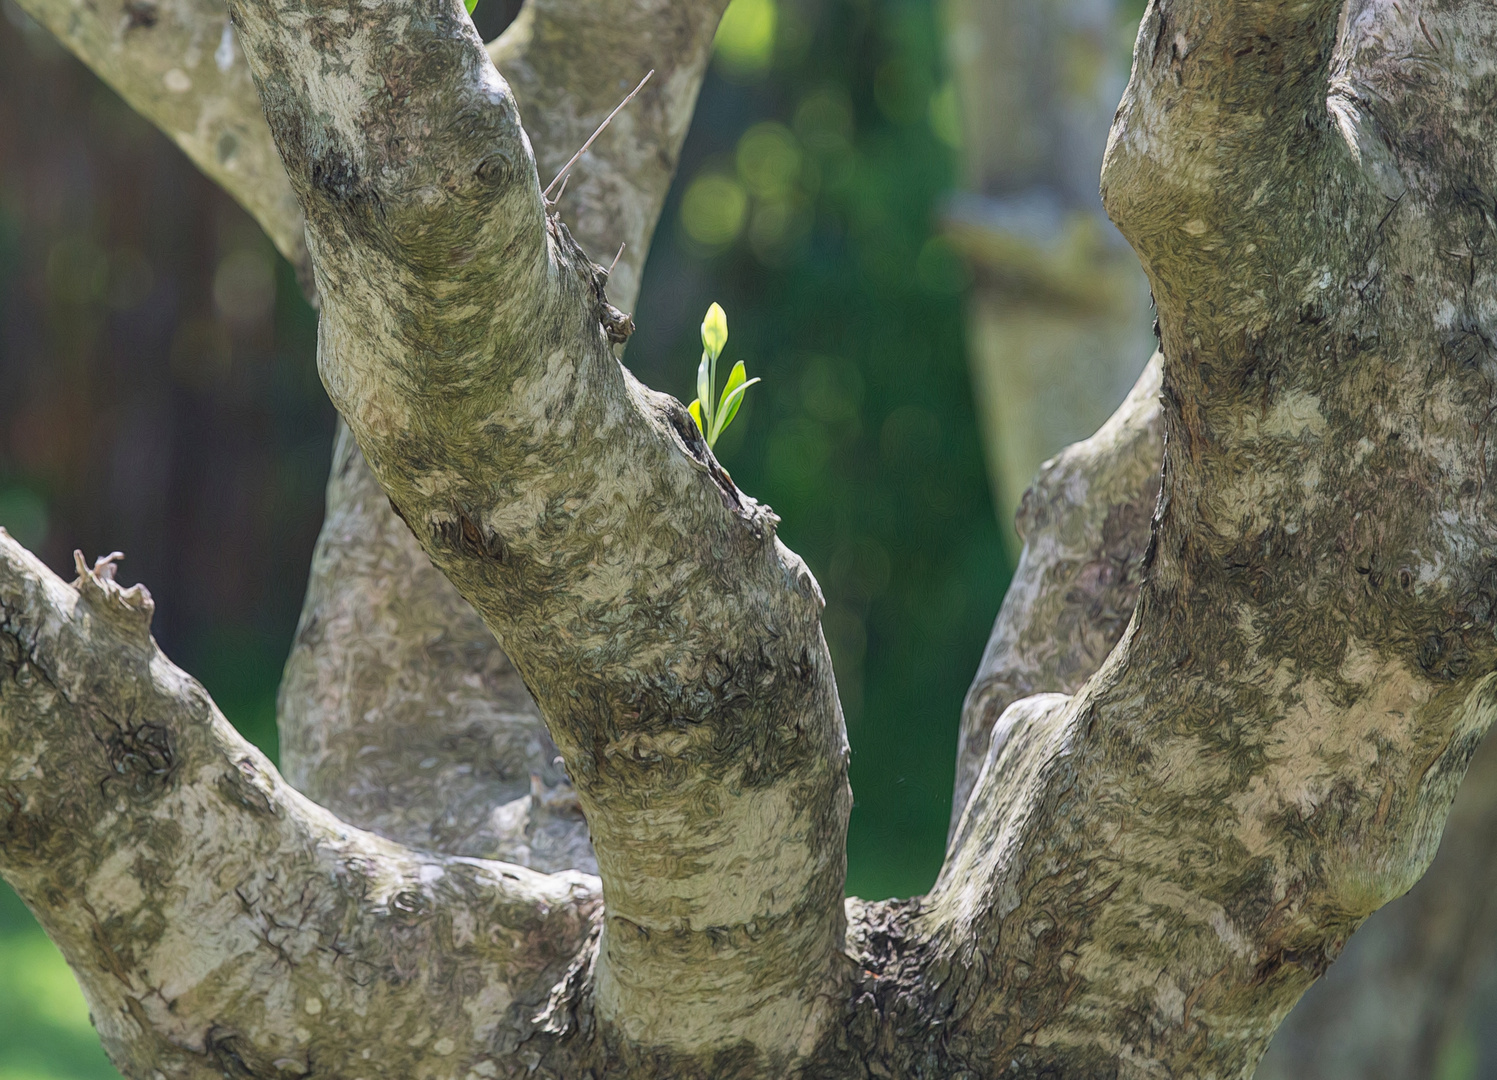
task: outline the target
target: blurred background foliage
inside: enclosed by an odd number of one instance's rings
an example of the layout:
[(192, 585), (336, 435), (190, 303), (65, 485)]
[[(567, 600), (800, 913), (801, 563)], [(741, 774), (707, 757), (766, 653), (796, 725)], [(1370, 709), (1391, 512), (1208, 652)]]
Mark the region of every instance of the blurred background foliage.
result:
[[(942, 70), (938, 12), (928, 0), (733, 0), (651, 256), (626, 361), (647, 384), (691, 399), (702, 313), (714, 299), (727, 309), (731, 334), (725, 357), (761, 377), (717, 451), (737, 482), (781, 514), (783, 540), (807, 559), (827, 595), (825, 621), (853, 748), (849, 891), (867, 897), (913, 894), (928, 887), (942, 859), (959, 708), (1009, 575), (984, 469), (966, 365), (962, 304), (968, 271), (938, 233), (937, 209), (955, 182), (960, 133), (954, 94)], [(203, 681), (233, 722), (274, 756), (274, 700), (319, 523), (334, 418), (314, 371), (315, 320), (267, 240), (164, 140), (9, 3), (0, 2), (0, 523), (67, 577), (73, 549), (127, 552), (121, 578), (146, 582), (157, 599), (156, 634), (168, 656)], [(0, 886), (0, 1080), (111, 1076), (70, 976), (17, 900)], [(482, 0), (475, 18), (491, 37), (514, 11), (503, 0)]]

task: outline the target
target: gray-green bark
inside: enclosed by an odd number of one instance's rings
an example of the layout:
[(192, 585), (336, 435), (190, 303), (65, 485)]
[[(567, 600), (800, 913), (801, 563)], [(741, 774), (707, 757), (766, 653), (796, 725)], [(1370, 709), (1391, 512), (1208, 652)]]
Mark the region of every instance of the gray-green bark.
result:
[(1437, 855), (1426, 875), (1405, 895), (1371, 916), (1324, 978), (1307, 993), (1278, 1033), (1256, 1074), (1256, 1080), (1417, 1080), (1439, 1076), (1441, 1060), (1469, 1017), (1481, 983), (1490, 976), (1497, 949), (1497, 851), (1497, 741), (1488, 736), (1475, 756), (1457, 797)]
[[(401, 841), (444, 852), (503, 858), (541, 869), (596, 869), (579, 806), (529, 691), (473, 608), (431, 564), (374, 479), (351, 437), (340, 423), (323, 534), (317, 547), (302, 620), (282, 687), (280, 714), (284, 769), (294, 784), (351, 822)], [(554, 177), (645, 72), (656, 71), (649, 85), (599, 138), (570, 174), (559, 209), (588, 253), (623, 251), (607, 282), (610, 300), (631, 309), (650, 240), (704, 72), (720, 4), (531, 2), (488, 52), (503, 65), (522, 104), (541, 174)], [(619, 48), (612, 38), (622, 31), (635, 48)]]
[(1162, 419), (1158, 403), (1162, 357), (1156, 353), (1119, 409), (1093, 437), (1070, 447), (1045, 464), (1024, 496), (1014, 524), (1025, 546), (963, 708), (952, 813), (953, 834), (995, 740), (992, 733), (1010, 704), (1039, 693), (1075, 693), (1095, 673), (1119, 641), (1136, 605), (1159, 483), (1162, 454)]
[(372, 471), (425, 553), (492, 630), (531, 690), (587, 817), (600, 878), (415, 851), (353, 828), (290, 789), (217, 718), (203, 693), (154, 651), (143, 596), (88, 570), (71, 590), (8, 539), (0, 541), (0, 748), (6, 812), (0, 867), (65, 949), (114, 1056), (132, 1076), (299, 1073), (494, 1076), (1247, 1076), (1289, 1008), (1368, 914), (1418, 879), (1493, 707), (1492, 525), (1482, 425), (1490, 412), (1491, 283), (1479, 253), (1493, 216), (1497, 19), (1485, 3), (1393, 7), (1239, 0), (1156, 2), (1145, 19), (1103, 173), (1108, 209), (1140, 256), (1159, 302), (1165, 467), (1134, 614), (1119, 644), (1076, 692), (1020, 698), (999, 717), (937, 885), (927, 897), (888, 903), (841, 902), (847, 754), (813, 578), (774, 537), (774, 516), (732, 486), (675, 402), (639, 386), (612, 355), (624, 327), (598, 270), (549, 212), (517, 102), (456, 2), (347, 7), (235, 0), (234, 18), (306, 224), (323, 312), (318, 366)]
[[(964, 709), (953, 822), (957, 821), (987, 753), (993, 727), (1011, 703), (1033, 693), (1074, 692), (1096, 671), (1121, 636), (1136, 599), (1158, 486), (1157, 466), (1162, 450), (1157, 354), (1127, 402), (1097, 435), (1048, 462), (1024, 500), (1018, 524), (1026, 545)], [(1327, 972), (1298, 1003), (1278, 1031), (1255, 1075), (1256, 1080), (1421, 1080), (1435, 1074), (1493, 964), (1497, 943), (1491, 882), (1497, 859), (1490, 842), (1497, 824), (1497, 743), (1488, 737), (1472, 759), (1429, 871), (1411, 890), (1372, 915)]]

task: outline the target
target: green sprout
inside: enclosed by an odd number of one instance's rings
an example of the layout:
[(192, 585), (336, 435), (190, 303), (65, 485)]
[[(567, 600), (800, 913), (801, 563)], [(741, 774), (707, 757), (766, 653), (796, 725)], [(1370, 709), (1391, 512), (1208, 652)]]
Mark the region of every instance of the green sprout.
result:
[(465, 7), (469, 15), (471, 16), (476, 8), (479, 0), (464, 0)]
[(689, 405), (689, 411), (711, 448), (736, 415), (748, 387), (760, 381), (758, 377), (747, 379), (744, 363), (739, 360), (733, 367), (716, 406), (712, 405), (716, 382), (716, 364), (728, 338), (726, 315), (721, 306), (715, 302), (710, 306), (701, 326), (703, 350), (697, 373), (698, 397)]

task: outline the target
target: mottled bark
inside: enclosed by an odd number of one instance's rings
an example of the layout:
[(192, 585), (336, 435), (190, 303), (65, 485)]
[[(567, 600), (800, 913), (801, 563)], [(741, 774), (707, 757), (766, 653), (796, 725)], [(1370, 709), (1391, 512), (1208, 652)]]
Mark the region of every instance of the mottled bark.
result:
[[(1034, 693), (1074, 692), (1098, 669), (1122, 633), (1137, 597), (1162, 454), (1158, 354), (1128, 399), (1097, 435), (1048, 462), (1025, 495), (1018, 521), (1025, 548), (964, 708), (953, 815), (954, 830), (986, 755), (1001, 752), (1004, 735), (991, 739), (994, 725), (1012, 702)], [(1436, 1075), (1440, 1058), (1463, 1023), (1497, 952), (1497, 910), (1491, 902), (1497, 871), (1497, 743), (1488, 738), (1471, 761), (1429, 871), (1410, 891), (1370, 916), (1320, 982), (1311, 987), (1279, 1029), (1255, 1076), (1259, 1080), (1419, 1080)]]
[(67, 585), (0, 530), (0, 868), (69, 959), (109, 1055), (127, 1076), (201, 1078), (364, 1074), (493, 1076), (533, 1031), (551, 990), (588, 937), (599, 902), (598, 880), (574, 873), (543, 875), (514, 866), (416, 852), (345, 825), (283, 783), (263, 756), (234, 732), (199, 685), (165, 659), (149, 635), (153, 603), (142, 587), (120, 588), (106, 560)]
[[(430, 564), (378, 488), (356, 447), (341, 435), (328, 495), (328, 520), (314, 563), (303, 619), (280, 696), (283, 764), (290, 781), (350, 822), (428, 850), (501, 857), (543, 869), (596, 869), (576, 802), (528, 690), (471, 607)], [(694, 105), (722, 4), (532, 2), (488, 51), (504, 65), (527, 116), (542, 170), (553, 173), (566, 163), (643, 71), (657, 70), (656, 79), (571, 171), (561, 210), (593, 254), (623, 249), (609, 281), (614, 302), (631, 307), (649, 242)], [(302, 220), (222, 4), (126, 4), (122, 10), (27, 0), (27, 9), (59, 33), (74, 52), (171, 137), (262, 224), (283, 252), (307, 272)], [(210, 38), (221, 41), (210, 69), (199, 46)]]
[(1092, 433), (1124, 397), (1152, 348), (1147, 284), (1133, 254), (1103, 212), (1097, 188), (1105, 136), (1128, 73), (1116, 41), (1120, 23), (1116, 2), (1094, 0), (945, 0), (947, 54), (963, 116), (964, 191), (947, 206), (946, 235), (967, 258), (975, 276), (968, 300), (969, 355), (998, 513), (1006, 528), (1037, 466), (1064, 447)]
[[(244, 799), (239, 745), (197, 689), (159, 658), (146, 635), (142, 599), (91, 573), (72, 592), (6, 540), (0, 554), (9, 672), (0, 717), (9, 816), (0, 864), (84, 976), (155, 988), (146, 998), (101, 998), (110, 1050), (134, 1075), (285, 1070), (357, 1075), (361, 1059), (398, 1074), (666, 1077), (1247, 1076), (1289, 1008), (1371, 911), (1409, 887), (1426, 867), (1465, 766), (1493, 716), (1497, 574), (1483, 426), (1492, 409), (1493, 281), (1478, 254), (1494, 222), (1497, 14), (1480, 2), (1392, 6), (1268, 0), (1160, 0), (1147, 15), (1103, 174), (1109, 209), (1139, 254), (1159, 302), (1164, 469), (1132, 622), (1096, 673), (1074, 692), (1021, 697), (1001, 714), (935, 889), (917, 901), (842, 904), (847, 752), (811, 574), (774, 537), (775, 516), (732, 486), (676, 402), (639, 386), (613, 357), (627, 324), (605, 298), (606, 279), (549, 211), (515, 101), (457, 3), (403, 0), (356, 8), (275, 0), (236, 0), (233, 13), (307, 225), (323, 308), (319, 365), (334, 401), (421, 548), (493, 631), (532, 690), (587, 816), (601, 875), (602, 914), (589, 879), (409, 851), (344, 825), (288, 790), (258, 758)], [(75, 903), (98, 872), (121, 918), (99, 920)], [(1106, 638), (1079, 625), (1055, 655), (1100, 653)], [(1102, 466), (1083, 449), (1057, 466), (1056, 480)], [(1126, 415), (1097, 447), (1144, 437)], [(1114, 583), (1130, 580), (1123, 550), (1109, 554)]]
[(304, 209), (322, 306), (319, 363), (324, 382), (381, 484), (428, 554), (490, 626), (538, 700), (586, 812), (609, 905), (593, 980), (600, 1019), (627, 1042), (698, 1055), (745, 1043), (771, 1063), (792, 1060), (818, 1039), (840, 968), (847, 785), (845, 737), (819, 621), (820, 595), (803, 564), (774, 540), (775, 517), (732, 488), (679, 404), (641, 388), (613, 358), (622, 320), (604, 296), (605, 276), (546, 207), (515, 102), (459, 7), (424, 10), (418, 22), (398, 3), (351, 15), (256, 3), (232, 7), (273, 131)]
[(327, 498), (327, 518), (315, 551), (305, 610), (281, 689), (282, 769), (297, 788), (353, 824), (425, 850), (498, 858), (547, 871), (571, 868), (597, 872), (582, 814), (531, 696), (483, 623), (425, 556), (373, 477), (346, 427), (340, 426)]
[(1426, 875), (1405, 895), (1371, 916), (1324, 978), (1307, 993), (1278, 1032), (1255, 1076), (1257, 1080), (1421, 1080), (1438, 1076), (1440, 1057), (1468, 1018), (1474, 994), (1497, 958), (1497, 761), (1497, 741), (1488, 736), (1476, 754), (1453, 806), (1437, 855)]
[[(935, 925), (985, 939), (964, 911), (990, 900), (1004, 912), (1002, 927), (1033, 938), (1021, 991), (998, 997), (990, 1016), (1025, 1025), (1029, 1062), (1087, 1073), (1123, 1059), (1140, 1072), (1236, 1075), (1249, 1069), (1282, 1015), (1368, 913), (1409, 886), (1426, 866), (1458, 779), (1491, 717), (1492, 618), (1486, 558), (1492, 546), (1482, 425), (1491, 408), (1485, 270), (1471, 255), (1491, 225), (1491, 207), (1471, 194), (1491, 184), (1491, 80), (1492, 12), (1484, 5), (1426, 5), (1421, 11), (1352, 4), (1337, 40), (1338, 4), (1155, 4), (1142, 27), (1133, 80), (1114, 129), (1103, 183), (1111, 212), (1141, 256), (1158, 300), (1163, 334), (1166, 466), (1145, 583), (1129, 634), (1078, 696), (1018, 705), (1005, 746), (978, 784), (931, 905)], [(954, 969), (991, 970), (991, 958), (949, 947)]]
[[(596, 869), (579, 806), (529, 691), (470, 604), (435, 570), (376, 482), (341, 423), (323, 531), (315, 554), (306, 602), (281, 693), (282, 763), (291, 782), (349, 821), (398, 840), (439, 851), (500, 857), (541, 869)], [(685, 136), (722, 3), (530, 1), (514, 24), (488, 48), (514, 87), (542, 175), (549, 181), (587, 140), (644, 72), (657, 72), (643, 92), (616, 118), (571, 171), (558, 210), (590, 255), (622, 252), (608, 280), (609, 298), (626, 310), (632, 308), (646, 252)]]

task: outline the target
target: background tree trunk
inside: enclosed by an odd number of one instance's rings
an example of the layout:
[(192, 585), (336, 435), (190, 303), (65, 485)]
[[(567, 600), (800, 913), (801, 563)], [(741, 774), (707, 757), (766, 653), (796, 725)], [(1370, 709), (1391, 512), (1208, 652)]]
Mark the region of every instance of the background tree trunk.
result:
[(962, 119), (966, 189), (952, 200), (947, 217), (947, 233), (975, 271), (968, 307), (969, 348), (996, 502), (1005, 533), (1037, 466), (1060, 449), (1091, 434), (1120, 403), (1153, 349), (1147, 284), (1136, 258), (1103, 212), (1098, 187), (1105, 136), (1127, 77), (1127, 47), (1133, 24), (1115, 3), (1084, 0), (946, 0), (947, 55), (955, 80)]

